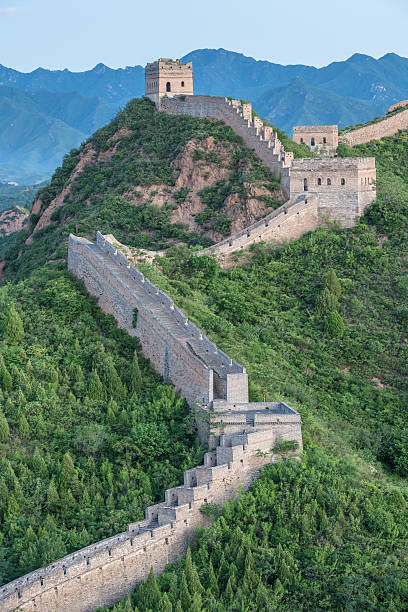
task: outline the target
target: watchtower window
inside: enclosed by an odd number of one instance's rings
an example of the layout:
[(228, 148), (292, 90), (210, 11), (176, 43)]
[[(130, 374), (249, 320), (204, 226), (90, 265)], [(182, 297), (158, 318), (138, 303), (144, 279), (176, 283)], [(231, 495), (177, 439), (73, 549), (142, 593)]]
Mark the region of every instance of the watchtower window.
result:
[(304, 191), (308, 191), (308, 180), (306, 177), (304, 180)]
[(171, 84), (172, 83), (168, 82), (166, 84), (166, 92), (171, 92)]
[(322, 179), (320, 178), (318, 178), (318, 185), (321, 186), (322, 184)]
[(345, 178), (341, 178), (341, 184), (343, 187), (346, 183), (346, 182)]
[(331, 180), (329, 177), (327, 180), (327, 185), (330, 186), (331, 186)]
[(327, 144), (327, 138), (325, 137), (323, 137), (323, 144)]
[(185, 85), (184, 81), (181, 82), (181, 87), (184, 87)]
[(304, 141), (302, 137), (300, 139), (301, 144), (302, 143), (304, 143)]
[(311, 146), (315, 146), (315, 138), (311, 138)]

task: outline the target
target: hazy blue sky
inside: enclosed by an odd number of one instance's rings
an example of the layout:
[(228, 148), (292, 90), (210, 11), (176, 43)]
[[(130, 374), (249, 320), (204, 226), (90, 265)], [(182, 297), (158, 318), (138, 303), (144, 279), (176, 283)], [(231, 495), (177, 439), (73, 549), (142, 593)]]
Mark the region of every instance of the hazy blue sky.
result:
[(72, 70), (86, 70), (101, 62), (113, 67), (141, 64), (161, 56), (177, 58), (196, 48), (224, 48), (279, 63), (302, 63), (321, 66), (336, 60), (344, 60), (356, 51), (379, 57), (391, 51), (408, 57), (408, 0), (280, 0), (201, 0), (144, 0), (0, 0), (0, 63), (27, 72), (39, 66), (56, 69), (66, 67)]

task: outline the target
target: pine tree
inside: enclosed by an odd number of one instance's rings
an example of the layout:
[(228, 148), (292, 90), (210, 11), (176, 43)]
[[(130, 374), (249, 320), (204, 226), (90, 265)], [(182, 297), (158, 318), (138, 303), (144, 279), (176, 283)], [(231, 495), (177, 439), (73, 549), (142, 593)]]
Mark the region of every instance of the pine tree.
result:
[(133, 359), (131, 368), (130, 387), (130, 392), (136, 392), (140, 390), (142, 385), (142, 378), (138, 358), (137, 352), (134, 351)]
[(183, 610), (190, 610), (190, 607), (192, 602), (184, 570), (183, 570), (181, 575), (180, 586), (180, 599), (182, 606)]
[(12, 343), (16, 343), (20, 341), (24, 336), (24, 330), (22, 321), (13, 304), (9, 310), (5, 322), (3, 336), (5, 340)]
[(328, 290), (339, 299), (341, 295), (341, 286), (338, 278), (335, 271), (334, 270), (330, 270), (327, 277), (326, 281), (326, 285), (325, 285)]
[(260, 581), (257, 588), (255, 597), (256, 605), (256, 609), (261, 612), (269, 610), (268, 592), (265, 586), (262, 581)]
[(168, 591), (168, 595), (173, 607), (175, 607), (177, 603), (179, 595), (178, 582), (178, 577), (175, 571), (171, 575), (170, 581), (170, 585)]
[(53, 479), (51, 479), (47, 491), (46, 504), (47, 510), (51, 511), (55, 510), (56, 507), (59, 501), (59, 495)]
[(9, 438), (10, 432), (9, 426), (6, 418), (3, 413), (0, 413), (0, 442), (7, 442)]
[(140, 588), (139, 597), (140, 602), (142, 603), (145, 610), (151, 609), (156, 610), (161, 598), (161, 595), (154, 572), (152, 566), (147, 579)]
[(102, 383), (96, 370), (93, 370), (91, 374), (89, 386), (88, 391), (88, 395), (91, 400), (100, 401), (105, 401), (105, 391), (103, 387)]
[(125, 390), (123, 385), (118, 374), (114, 365), (113, 360), (110, 354), (106, 360), (105, 368), (106, 367), (105, 373), (106, 387), (107, 385), (108, 395), (112, 397), (120, 400), (125, 398)]
[(215, 574), (213, 566), (211, 560), (209, 563), (208, 580), (209, 578), (209, 587), (214, 596), (217, 598), (219, 597), (219, 588), (217, 578)]
[(27, 420), (25, 416), (23, 415), (22, 415), (19, 420), (18, 427), (19, 425), (19, 435), (23, 438), (28, 438), (30, 434), (30, 428)]
[(5, 391), (9, 391), (12, 387), (12, 378), (10, 374), (5, 365), (4, 360), (2, 355), (0, 353), (0, 384), (1, 388)]
[(345, 327), (342, 319), (338, 312), (335, 310), (329, 314), (326, 320), (325, 326), (325, 330), (327, 334), (331, 337), (341, 337), (345, 331)]
[(161, 612), (172, 612), (173, 608), (172, 604), (167, 594), (168, 593), (164, 593), (159, 604), (158, 611)]

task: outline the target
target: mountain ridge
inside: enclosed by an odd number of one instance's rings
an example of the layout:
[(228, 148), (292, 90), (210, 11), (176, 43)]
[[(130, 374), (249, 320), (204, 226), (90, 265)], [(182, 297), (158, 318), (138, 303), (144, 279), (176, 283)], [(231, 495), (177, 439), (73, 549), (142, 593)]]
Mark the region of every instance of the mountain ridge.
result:
[[(266, 117), (280, 128), (290, 132), (296, 123), (324, 123), (337, 123), (341, 127), (370, 120), (386, 111), (390, 105), (408, 97), (408, 59), (389, 52), (379, 59), (356, 53), (346, 60), (334, 62), (320, 68), (298, 64), (282, 65), (221, 49), (195, 49), (182, 57), (181, 61), (194, 61), (195, 93), (250, 99), (260, 115)], [(91, 69), (81, 72), (72, 72), (68, 69), (51, 70), (40, 68), (26, 74), (0, 65), (0, 95), (4, 87), (27, 92), (46, 92), (74, 97), (78, 102), (77, 117), (74, 122), (55, 125), (55, 138), (61, 141), (62, 148), (56, 151), (50, 147), (49, 139), (32, 141), (29, 119), (24, 135), (29, 149), (38, 148), (36, 163), (40, 172), (26, 173), (27, 159), (20, 156), (12, 138), (0, 146), (0, 178), (14, 178), (24, 183), (49, 176), (70, 148), (77, 146), (98, 127), (102, 125), (131, 99), (144, 95), (144, 68), (138, 65), (115, 69), (99, 62)], [(292, 81), (299, 78), (313, 88), (315, 104), (308, 99), (301, 105)], [(99, 100), (100, 112), (99, 125), (95, 117), (95, 103), (89, 102), (90, 98)], [(324, 107), (323, 100), (329, 94), (333, 103)], [(279, 95), (286, 100), (284, 109), (277, 99)], [(49, 107), (44, 101), (43, 114), (47, 114)], [(73, 133), (71, 128), (76, 129), (81, 133)], [(32, 99), (27, 101), (29, 111)], [(83, 121), (79, 127), (79, 115)], [(111, 116), (106, 115), (111, 108)]]

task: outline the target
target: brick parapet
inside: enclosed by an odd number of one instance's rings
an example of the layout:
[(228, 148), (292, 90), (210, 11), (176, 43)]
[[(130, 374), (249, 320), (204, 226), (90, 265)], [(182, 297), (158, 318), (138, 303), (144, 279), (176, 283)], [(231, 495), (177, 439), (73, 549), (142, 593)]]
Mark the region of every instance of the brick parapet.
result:
[(7, 612), (18, 609), (27, 612), (47, 612), (54, 610), (61, 612), (90, 612), (101, 606), (109, 606), (121, 599), (142, 580), (146, 578), (152, 565), (156, 573), (160, 573), (168, 563), (175, 562), (184, 554), (189, 543), (194, 536), (196, 526), (209, 524), (200, 510), (203, 504), (212, 502), (221, 504), (236, 494), (240, 486), (248, 488), (263, 465), (276, 461), (278, 457), (270, 452), (277, 440), (292, 434), (301, 444), (300, 417), (295, 411), (291, 411), (295, 418), (297, 429), (288, 434), (282, 427), (280, 432), (272, 428), (261, 431), (247, 423), (246, 431), (240, 434), (222, 436), (222, 444), (213, 451), (206, 454), (203, 465), (186, 471), (184, 477), (185, 485), (166, 490), (164, 502), (146, 508), (146, 520), (128, 524), (126, 531), (70, 554), (45, 567), (30, 573), (0, 588), (0, 611)]
[[(240, 101), (234, 100), (230, 101), (225, 98), (213, 96), (196, 95), (198, 96), (183, 96), (176, 98), (161, 98), (158, 110), (174, 115), (185, 114), (200, 118), (208, 117), (222, 121), (231, 127), (243, 140), (248, 147), (253, 149), (261, 160), (269, 167), (279, 180), (285, 169), (288, 168), (293, 158), (292, 154), (285, 151), (275, 132), (271, 132), (268, 126), (263, 127), (263, 122), (257, 117), (252, 118), (252, 106), (248, 104), (241, 105)], [(280, 182), (282, 190), (288, 194), (288, 181), (284, 180)]]
[(390, 117), (386, 117), (381, 121), (358, 128), (348, 132), (343, 132), (340, 136), (340, 141), (345, 143), (352, 147), (357, 145), (366, 143), (375, 140), (394, 135), (399, 131), (408, 129), (408, 109), (395, 114)]
[(224, 240), (200, 252), (200, 254), (204, 254), (228, 257), (239, 250), (248, 248), (253, 244), (263, 241), (267, 242), (273, 240), (280, 242), (300, 237), (303, 233), (316, 229), (318, 222), (318, 199), (315, 194), (299, 196), (290, 200), (259, 221)]
[[(69, 236), (68, 266), (71, 271), (84, 281), (90, 293), (98, 297), (100, 305), (104, 311), (114, 315), (120, 327), (124, 328), (131, 335), (139, 338), (144, 353), (151, 361), (157, 371), (176, 386), (191, 405), (196, 401), (211, 402), (215, 396), (244, 401), (248, 401), (247, 375), (244, 367), (236, 362), (221, 350), (175, 306), (171, 298), (147, 279), (127, 259), (115, 246), (114, 238), (111, 242), (98, 233), (96, 246), (86, 239)], [(134, 324), (134, 312), (137, 308), (136, 328)], [(219, 384), (213, 383), (215, 378)]]

